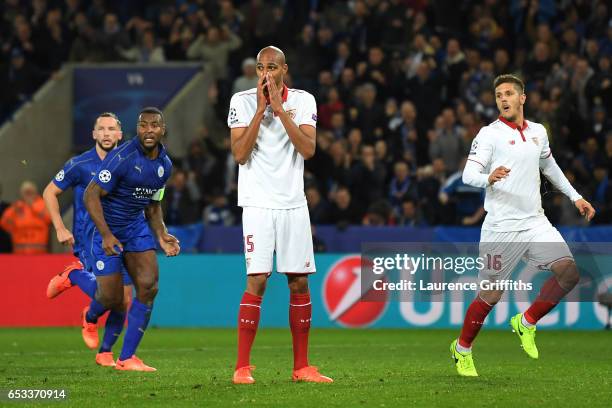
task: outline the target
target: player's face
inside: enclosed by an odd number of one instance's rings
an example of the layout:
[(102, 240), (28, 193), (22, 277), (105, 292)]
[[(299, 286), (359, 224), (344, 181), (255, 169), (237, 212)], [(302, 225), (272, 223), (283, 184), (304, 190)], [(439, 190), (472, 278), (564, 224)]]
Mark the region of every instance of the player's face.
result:
[(257, 62), (256, 68), (257, 74), (259, 78), (264, 77), (269, 74), (279, 89), (281, 89), (283, 85), (283, 78), (288, 69), (288, 65), (284, 63), (282, 55), (277, 53), (272, 50), (268, 50), (261, 53)]
[(140, 142), (143, 147), (148, 150), (154, 149), (161, 140), (165, 132), (165, 126), (160, 115), (155, 113), (144, 113), (139, 116), (139, 119), (137, 125), (137, 131)]
[(120, 127), (115, 118), (109, 117), (99, 117), (96, 122), (92, 133), (94, 139), (99, 147), (107, 152), (115, 148), (122, 137), (122, 132)]
[(513, 122), (517, 119), (522, 112), (522, 106), (524, 105), (526, 98), (525, 94), (522, 94), (517, 88), (517, 86), (511, 83), (501, 83), (495, 90), (495, 97), (497, 106), (501, 116), (508, 121)]

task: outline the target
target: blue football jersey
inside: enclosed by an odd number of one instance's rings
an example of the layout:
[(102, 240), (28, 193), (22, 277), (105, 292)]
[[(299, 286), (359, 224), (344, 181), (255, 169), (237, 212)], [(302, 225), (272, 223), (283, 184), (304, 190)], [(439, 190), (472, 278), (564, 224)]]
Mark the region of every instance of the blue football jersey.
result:
[(79, 155), (74, 157), (67, 161), (62, 169), (58, 172), (53, 180), (54, 184), (63, 191), (72, 188), (74, 193), (73, 204), (73, 234), (75, 241), (73, 252), (77, 257), (83, 247), (84, 238), (87, 224), (92, 222), (86, 209), (84, 204), (83, 197), (84, 192), (92, 177), (96, 175), (97, 169), (102, 162), (97, 153), (95, 147)]
[(172, 163), (166, 152), (165, 148), (160, 144), (158, 157), (152, 161), (146, 156), (138, 138), (135, 138), (109, 153), (98, 169), (97, 176), (92, 180), (108, 193), (102, 199), (102, 205), (105, 219), (112, 232), (145, 220), (144, 209), (152, 200), (161, 200), (163, 190), (172, 170)]

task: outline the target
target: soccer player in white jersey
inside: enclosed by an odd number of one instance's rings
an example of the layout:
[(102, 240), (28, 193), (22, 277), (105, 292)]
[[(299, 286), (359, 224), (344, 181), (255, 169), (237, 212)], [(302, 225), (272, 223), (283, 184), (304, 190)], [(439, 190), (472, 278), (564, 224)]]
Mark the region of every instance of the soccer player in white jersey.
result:
[(280, 49), (269, 45), (258, 52), (256, 68), (258, 76), (257, 88), (234, 94), (230, 103), (228, 125), (231, 129), (231, 147), (233, 156), (239, 164), (238, 203), (243, 209), (243, 231), (247, 278), (246, 290), (240, 303), (238, 323), (238, 355), (233, 382), (239, 384), (254, 383), (250, 361), (250, 352), (259, 323), (262, 298), (273, 267), (273, 256), (276, 252), (276, 269), (287, 276), (290, 293), (289, 310), (289, 321), (293, 342), (294, 367), (292, 381), (321, 382), (333, 382), (330, 378), (320, 374), (317, 368), (308, 364), (308, 338), (311, 322), (311, 306), (307, 275), (316, 272), (309, 218), (304, 191), (303, 180), (304, 159), (312, 158), (315, 152), (317, 115), (315, 98), (308, 92), (287, 88), (282, 79), (288, 70), (284, 54)]
[[(573, 188), (552, 156), (546, 129), (541, 124), (525, 120), (523, 110), (526, 97), (522, 80), (515, 75), (499, 75), (494, 82), (496, 103), (500, 113), (498, 120), (482, 128), (473, 141), (467, 163), (463, 172), (463, 181), (467, 184), (486, 189), (485, 203), (486, 217), (482, 227), (480, 242), (480, 256), (494, 261), (487, 262), (479, 274), (479, 279), (494, 282), (508, 279), (521, 258), (525, 258), (530, 264), (552, 271), (552, 275), (543, 285), (536, 299), (525, 312), (512, 317), (510, 325), (519, 338), (523, 349), (533, 359), (538, 359), (538, 352), (535, 342), (536, 323), (554, 307), (579, 282), (579, 274), (571, 252), (559, 232), (547, 219), (541, 206), (540, 185), (540, 171), (560, 191), (568, 197), (588, 221), (596, 214), (594, 208)], [(460, 337), (452, 342), (450, 350), (459, 374), (463, 376), (478, 376), (472, 357), (471, 346), (489, 312), (502, 296), (504, 290), (480, 290), (477, 297), (468, 308)]]

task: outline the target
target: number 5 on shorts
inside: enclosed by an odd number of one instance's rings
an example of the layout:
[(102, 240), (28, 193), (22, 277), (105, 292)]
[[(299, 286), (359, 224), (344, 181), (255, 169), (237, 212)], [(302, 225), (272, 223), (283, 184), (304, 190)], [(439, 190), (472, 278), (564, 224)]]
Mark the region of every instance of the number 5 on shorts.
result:
[(253, 235), (247, 235), (243, 238), (245, 238), (245, 252), (253, 252), (254, 250)]

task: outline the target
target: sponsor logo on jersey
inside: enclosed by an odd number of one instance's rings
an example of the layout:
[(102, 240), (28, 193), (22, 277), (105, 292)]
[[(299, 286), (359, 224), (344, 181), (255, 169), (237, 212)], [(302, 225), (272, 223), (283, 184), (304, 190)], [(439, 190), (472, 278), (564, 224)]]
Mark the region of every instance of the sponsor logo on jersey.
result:
[(143, 187), (136, 187), (133, 193), (133, 197), (139, 199), (149, 199), (154, 195), (156, 194), (158, 190), (156, 189), (149, 188)]

